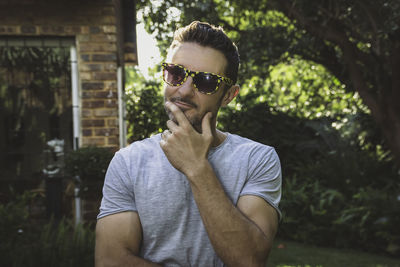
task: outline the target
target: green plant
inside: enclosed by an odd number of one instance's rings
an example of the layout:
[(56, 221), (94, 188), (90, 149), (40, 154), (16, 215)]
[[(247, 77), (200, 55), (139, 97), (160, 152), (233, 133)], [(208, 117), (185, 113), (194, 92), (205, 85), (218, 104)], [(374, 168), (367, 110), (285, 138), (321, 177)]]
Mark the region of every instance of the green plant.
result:
[(98, 147), (92, 146), (80, 148), (78, 150), (72, 151), (67, 154), (65, 161), (65, 167), (66, 173), (70, 175), (72, 178), (79, 177), (76, 181), (81, 189), (80, 192), (81, 195), (86, 195), (91, 194), (97, 196), (101, 194), (101, 190), (106, 172), (113, 155), (109, 148)]
[(107, 148), (91, 146), (87, 146), (68, 153), (65, 160), (65, 168), (67, 173), (72, 176), (79, 176), (82, 181), (94, 181), (103, 180), (109, 163), (113, 157), (113, 153)]
[(8, 240), (2, 240), (5, 244), (6, 249), (3, 249), (2, 254), (5, 256), (0, 259), (0, 265), (13, 267), (32, 266), (55, 266), (59, 267), (94, 266), (94, 250), (95, 234), (92, 226), (78, 225), (74, 226), (72, 222), (68, 220), (62, 220), (58, 223), (51, 221), (40, 227), (32, 227), (28, 230), (20, 234), (19, 238), (13, 243), (7, 243)]
[(161, 80), (155, 77), (156, 69), (151, 72), (152, 78), (151, 80), (147, 80), (135, 69), (127, 69), (127, 75), (128, 85), (126, 89), (126, 108), (127, 112), (126, 117), (128, 128), (128, 133), (127, 135), (129, 142), (132, 142), (146, 138), (152, 135), (163, 131), (166, 126), (166, 122), (168, 118), (164, 109), (163, 97), (161, 93), (163, 84)]
[(11, 200), (8, 202), (0, 205), (0, 239), (3, 242), (0, 242), (0, 255), (7, 255), (9, 252), (9, 246), (13, 246), (19, 243), (21, 238), (21, 234), (29, 228), (29, 205), (32, 200), (36, 195), (30, 192), (25, 192), (19, 195), (14, 192), (13, 189), (10, 189), (10, 196)]
[(0, 266), (18, 267), (27, 266), (52, 266), (71, 267), (80, 266), (84, 267), (89, 266), (93, 266), (95, 234), (92, 225), (75, 225), (71, 220), (63, 219), (60, 221), (51, 220), (46, 222), (35, 220), (30, 216), (30, 209), (32, 204), (39, 196), (35, 193), (28, 191), (21, 194), (17, 194), (12, 191), (8, 203), (0, 203)]

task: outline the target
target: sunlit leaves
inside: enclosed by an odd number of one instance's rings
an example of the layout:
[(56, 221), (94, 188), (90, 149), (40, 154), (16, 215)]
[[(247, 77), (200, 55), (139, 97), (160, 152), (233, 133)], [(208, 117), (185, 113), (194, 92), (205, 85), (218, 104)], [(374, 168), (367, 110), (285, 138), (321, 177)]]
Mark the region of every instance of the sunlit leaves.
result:
[(344, 85), (343, 85), (323, 67), (314, 63), (294, 58), (286, 63), (281, 63), (272, 68), (270, 78), (267, 79), (264, 88), (267, 95), (266, 101), (276, 110), (281, 111), (296, 116), (312, 119), (322, 117), (330, 117), (336, 119), (340, 119), (343, 115), (356, 113), (362, 105), (360, 99), (352, 93), (347, 92)]
[(127, 135), (129, 142), (143, 139), (151, 135), (162, 131), (162, 126), (163, 128), (167, 119), (163, 106), (162, 87), (161, 77), (159, 75), (159, 70), (155, 67), (150, 73), (150, 79), (146, 80), (139, 72), (136, 68), (131, 68), (126, 70), (127, 81), (126, 94), (126, 100), (125, 98), (127, 114), (126, 117), (128, 129), (128, 135)]

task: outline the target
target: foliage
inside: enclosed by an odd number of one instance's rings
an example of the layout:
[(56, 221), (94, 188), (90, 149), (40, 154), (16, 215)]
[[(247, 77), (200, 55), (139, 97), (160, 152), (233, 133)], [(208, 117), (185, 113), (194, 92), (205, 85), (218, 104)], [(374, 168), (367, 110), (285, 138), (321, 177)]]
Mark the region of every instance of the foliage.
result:
[[(374, 150), (374, 137), (365, 135), (362, 142), (356, 138), (363, 135), (364, 128), (359, 125), (371, 123), (366, 118), (362, 119), (362, 113), (348, 114), (335, 111), (335, 117), (324, 116), (312, 119), (305, 116), (299, 118), (298, 112), (284, 112), (275, 107), (271, 107), (268, 101), (260, 101), (259, 93), (249, 90), (246, 95), (241, 95), (239, 100), (229, 108), (221, 110), (218, 120), (219, 128), (275, 147), (282, 162), (284, 180), (281, 207), (285, 216), (279, 231), (281, 237), (322, 245), (344, 247), (354, 247), (383, 252), (388, 246), (400, 244), (400, 234), (393, 231), (394, 224), (400, 223), (395, 211), (398, 204), (396, 198), (400, 191), (396, 172), (387, 154)], [(153, 118), (147, 106), (137, 106), (134, 112), (143, 116), (136, 121), (154, 119), (153, 133), (147, 129), (134, 133), (139, 137), (157, 132), (159, 117)], [(146, 96), (149, 103), (161, 103), (160, 86), (153, 88), (153, 93)], [(137, 97), (137, 103), (141, 103), (143, 95), (135, 92), (141, 90), (141, 86), (132, 86), (131, 97)], [(339, 121), (334, 119), (343, 118)], [(165, 111), (160, 109), (160, 113)]]
[(360, 128), (353, 126), (353, 122), (347, 115), (339, 130), (332, 126), (338, 123), (328, 117), (311, 120), (290, 116), (285, 113), (273, 111), (265, 102), (254, 102), (258, 98), (258, 94), (249, 94), (241, 98), (241, 109), (225, 110), (219, 118), (219, 126), (223, 129), (275, 147), (280, 157), (283, 170), (283, 191), (281, 205), (283, 213), (283, 221), (280, 227), (280, 237), (320, 245), (342, 247), (355, 247), (376, 251), (395, 253), (400, 252), (389, 249), (400, 245), (400, 232), (393, 230), (396, 224), (400, 223), (400, 218), (397, 213), (399, 203), (400, 185), (397, 179), (398, 175), (389, 156), (370, 149), (353, 138), (359, 135)]
[(275, 241), (269, 257), (267, 267), (336, 267), (340, 266), (353, 267), (400, 267), (400, 260), (390, 257), (386, 257), (369, 253), (357, 251), (355, 248), (349, 249), (340, 249), (328, 248), (319, 246), (309, 245), (302, 243), (279, 239), (275, 240)]
[(305, 118), (313, 119), (323, 117), (333, 118), (339, 120), (344, 116), (362, 111), (369, 112), (362, 104), (360, 99), (357, 94), (346, 92), (345, 85), (338, 80), (322, 66), (308, 61), (297, 58), (292, 58), (286, 62), (277, 64), (276, 66), (270, 68), (270, 75), (259, 93), (261, 102), (266, 101), (274, 110), (283, 112), (288, 115)]
[(155, 77), (155, 69), (151, 74), (154, 79), (146, 80), (136, 69), (132, 69), (127, 72), (127, 83), (129, 84), (126, 89), (126, 108), (127, 112), (126, 119), (128, 122), (128, 138), (129, 142), (143, 139), (151, 135), (162, 131), (167, 120), (167, 116), (164, 109), (163, 100), (161, 93), (161, 89), (162, 85), (160, 79)]
[(109, 148), (92, 146), (84, 147), (75, 150), (68, 153), (65, 160), (65, 168), (67, 173), (72, 176), (79, 176), (82, 181), (99, 180), (103, 180), (107, 169), (113, 155)]
[[(165, 1), (158, 3), (141, 0), (138, 6), (143, 12), (147, 30), (154, 33), (160, 44), (161, 52), (165, 54), (175, 28), (189, 23), (194, 20), (203, 20), (223, 27), (238, 45), (241, 57), (240, 81), (245, 84), (256, 79), (255, 84), (262, 85), (270, 75), (271, 67), (298, 58), (323, 66), (338, 81), (343, 84), (347, 93), (353, 93), (357, 91), (363, 102), (368, 108), (385, 139), (385, 146), (390, 148), (400, 162), (400, 110), (396, 102), (400, 95), (398, 77), (400, 57), (399, 49), (400, 45), (399, 36), (400, 28), (398, 17), (400, 13), (400, 4), (396, 0), (362, 1), (315, 1), (311, 4), (304, 0), (297, 1), (281, 0), (232, 1), (218, 0)], [(319, 87), (304, 88), (316, 96), (321, 93)], [(302, 79), (297, 81), (291, 80), (292, 84), (308, 84)], [(171, 16), (174, 10), (181, 11), (180, 16)]]
[[(222, 110), (218, 118), (219, 128), (275, 147), (281, 159), (283, 171), (283, 194), (281, 203), (284, 217), (280, 230), (280, 236), (315, 244), (399, 253), (400, 235), (397, 230), (393, 230), (400, 221), (396, 211), (399, 204), (400, 187), (392, 156), (387, 150), (390, 145), (393, 150), (393, 140), (390, 136), (400, 136), (395, 128), (398, 116), (393, 101), (399, 88), (392, 88), (394, 70), (387, 57), (396, 46), (396, 34), (399, 28), (395, 19), (400, 14), (398, 2), (388, 1), (319, 1), (312, 4), (305, 1), (253, 1), (243, 0), (239, 1), (209, 0), (179, 1), (168, 0), (152, 5), (147, 0), (139, 3), (147, 29), (158, 38), (162, 54), (165, 54), (176, 26), (186, 25), (193, 20), (203, 20), (222, 26), (238, 45), (241, 55), (241, 67), (239, 75), (242, 91), (228, 109)], [(181, 10), (180, 16), (170, 16), (176, 10)], [(154, 102), (160, 101), (161, 96), (154, 94)], [(389, 122), (381, 118), (393, 118)], [(389, 110), (393, 116), (386, 116)], [(331, 39), (335, 34), (338, 40)]]
[(33, 221), (30, 217), (29, 209), (31, 201), (37, 196), (33, 193), (27, 191), (20, 195), (15, 195), (13, 199), (6, 204), (0, 204), (0, 238), (3, 242), (0, 242), (0, 265), (13, 267), (26, 266), (94, 266), (94, 232), (91, 226), (77, 225), (75, 227), (71, 221), (63, 219), (57, 223), (52, 220), (43, 224), (43, 223)]
[[(29, 216), (29, 211), (28, 206), (31, 201), (35, 198), (34, 194), (28, 192), (18, 195), (12, 190), (11, 190), (10, 194), (13, 201), (4, 204), (0, 204), (0, 240), (8, 240), (12, 243), (16, 240), (19, 230), (28, 227), (27, 221)], [(0, 244), (4, 244), (3, 242)], [(2, 255), (4, 253), (0, 253)]]

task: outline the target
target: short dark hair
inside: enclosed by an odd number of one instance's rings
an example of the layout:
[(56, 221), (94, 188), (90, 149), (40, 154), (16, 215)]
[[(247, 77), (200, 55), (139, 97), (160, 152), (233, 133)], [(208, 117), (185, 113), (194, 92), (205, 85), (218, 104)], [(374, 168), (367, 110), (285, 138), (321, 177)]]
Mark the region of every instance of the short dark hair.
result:
[(203, 46), (210, 47), (215, 49), (219, 51), (224, 55), (227, 60), (227, 66), (225, 71), (225, 75), (232, 80), (235, 84), (237, 80), (239, 64), (240, 59), (237, 46), (233, 42), (225, 33), (222, 27), (217, 27), (205, 22), (193, 21), (192, 23), (184, 27), (177, 29), (174, 34), (174, 38), (170, 48), (172, 49), (182, 43), (187, 42), (193, 42)]

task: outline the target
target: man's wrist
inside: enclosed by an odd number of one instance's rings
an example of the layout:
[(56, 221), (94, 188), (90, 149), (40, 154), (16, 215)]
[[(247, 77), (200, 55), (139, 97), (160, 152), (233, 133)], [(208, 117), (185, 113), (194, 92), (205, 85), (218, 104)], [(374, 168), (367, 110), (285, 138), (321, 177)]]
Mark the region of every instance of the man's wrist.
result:
[(196, 165), (185, 172), (185, 174), (190, 182), (195, 182), (199, 180), (203, 180), (203, 177), (207, 176), (210, 172), (213, 172), (212, 166), (211, 165), (207, 159), (206, 159), (199, 161)]

